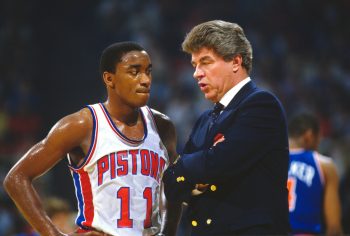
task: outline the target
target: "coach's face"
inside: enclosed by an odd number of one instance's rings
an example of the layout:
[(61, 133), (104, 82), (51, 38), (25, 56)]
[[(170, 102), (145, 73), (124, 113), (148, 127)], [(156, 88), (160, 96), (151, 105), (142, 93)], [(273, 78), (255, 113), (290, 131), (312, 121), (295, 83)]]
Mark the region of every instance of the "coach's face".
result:
[(146, 51), (130, 51), (123, 56), (120, 61), (116, 66), (116, 70), (114, 74), (112, 74), (110, 90), (113, 90), (108, 94), (119, 100), (121, 104), (126, 104), (133, 107), (140, 107), (145, 106), (150, 96), (150, 91), (152, 78), (151, 74), (152, 66), (150, 58)]
[(215, 53), (212, 49), (205, 48), (201, 48), (198, 52), (192, 53), (192, 59), (191, 63), (195, 69), (193, 77), (197, 80), (200, 89), (204, 94), (206, 98), (214, 103), (220, 101), (220, 100), (228, 90), (232, 88), (235, 84), (234, 78), (235, 68), (234, 60), (226, 61), (221, 57)]

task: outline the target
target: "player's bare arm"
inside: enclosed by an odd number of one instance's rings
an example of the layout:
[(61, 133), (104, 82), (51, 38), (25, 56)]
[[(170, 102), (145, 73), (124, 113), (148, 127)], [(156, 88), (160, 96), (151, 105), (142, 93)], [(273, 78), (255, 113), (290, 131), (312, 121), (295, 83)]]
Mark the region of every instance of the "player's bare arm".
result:
[(325, 157), (321, 155), (320, 160), (321, 167), (324, 174), (325, 179), (324, 200), (324, 216), (326, 228), (326, 235), (331, 236), (342, 235), (341, 222), (341, 209), (338, 185), (339, 187), (339, 178), (335, 166), (331, 158)]
[[(151, 110), (154, 115), (158, 130), (163, 143), (167, 149), (168, 154), (170, 163), (171, 165), (177, 159), (177, 155), (176, 146), (177, 140), (175, 126), (167, 116), (157, 111)], [(163, 183), (161, 189), (162, 198), (161, 209), (162, 219), (161, 234), (172, 236), (173, 235), (175, 236), (178, 225), (180, 219), (182, 208), (180, 203), (171, 203), (167, 202), (163, 190)]]
[[(22, 213), (27, 220), (40, 235), (63, 235), (53, 224), (44, 210), (39, 195), (33, 187), (32, 181), (45, 173), (54, 166), (70, 152), (74, 150), (81, 149), (83, 153), (86, 153), (90, 143), (92, 126), (92, 119), (91, 114), (88, 109), (84, 109), (76, 113), (66, 116), (56, 123), (46, 137), (41, 141), (32, 147), (18, 162), (9, 172), (5, 179), (4, 184), (6, 190)], [(90, 235), (102, 235), (101, 233), (95, 232), (90, 232)], [(75, 154), (75, 161), (79, 163), (79, 160)]]

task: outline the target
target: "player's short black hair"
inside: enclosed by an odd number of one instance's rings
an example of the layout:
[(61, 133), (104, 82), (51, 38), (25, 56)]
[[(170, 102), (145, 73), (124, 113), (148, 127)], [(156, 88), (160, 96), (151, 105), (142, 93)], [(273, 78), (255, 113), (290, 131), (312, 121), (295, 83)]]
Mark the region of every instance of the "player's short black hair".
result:
[(109, 46), (103, 51), (101, 56), (99, 70), (101, 76), (106, 71), (108, 72), (115, 73), (117, 63), (120, 63), (122, 56), (131, 51), (144, 51), (145, 49), (140, 45), (134, 42), (128, 41), (125, 42), (118, 42), (113, 44)]
[(320, 128), (319, 121), (315, 115), (311, 113), (307, 113), (306, 112), (302, 113), (299, 113), (292, 116), (288, 123), (288, 133), (290, 137), (295, 138), (302, 136), (307, 130), (311, 129), (314, 134), (319, 134), (319, 133)]

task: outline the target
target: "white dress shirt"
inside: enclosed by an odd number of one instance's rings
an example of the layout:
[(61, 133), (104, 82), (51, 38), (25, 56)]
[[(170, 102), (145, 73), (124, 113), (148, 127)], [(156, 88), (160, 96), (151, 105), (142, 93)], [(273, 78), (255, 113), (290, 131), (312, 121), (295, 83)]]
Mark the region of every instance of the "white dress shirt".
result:
[(250, 77), (248, 77), (241, 81), (233, 87), (223, 96), (219, 102), (223, 105), (225, 109), (231, 101), (241, 89), (244, 85), (251, 81)]

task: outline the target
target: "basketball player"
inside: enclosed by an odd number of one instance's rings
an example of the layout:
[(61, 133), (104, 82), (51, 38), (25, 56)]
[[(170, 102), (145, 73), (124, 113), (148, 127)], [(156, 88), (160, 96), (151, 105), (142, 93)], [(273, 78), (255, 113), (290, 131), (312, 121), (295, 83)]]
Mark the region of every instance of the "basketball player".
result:
[(341, 222), (340, 202), (338, 192), (338, 178), (335, 166), (330, 158), (322, 155), (316, 151), (319, 143), (319, 125), (317, 120), (313, 115), (304, 113), (298, 115), (291, 119), (289, 124), (290, 158), (289, 176), (288, 181), (290, 221), (293, 234), (313, 234), (342, 235)]
[(27, 220), (40, 235), (64, 235), (53, 224), (44, 210), (40, 199), (31, 182), (49, 170), (67, 154), (78, 203), (78, 215), (75, 222), (80, 227), (73, 235), (80, 233), (87, 235), (114, 235), (118, 236), (165, 235), (175, 235), (181, 208), (175, 205), (171, 206), (165, 203), (160, 190), (160, 184), (163, 171), (174, 159), (176, 155), (176, 136), (174, 126), (168, 117), (146, 106), (150, 94), (152, 65), (149, 55), (140, 45), (132, 42), (114, 43), (103, 51), (100, 63), (100, 71), (107, 90), (108, 99), (104, 102), (91, 105), (58, 121), (44, 139), (29, 150), (9, 172), (4, 183), (7, 191)]

